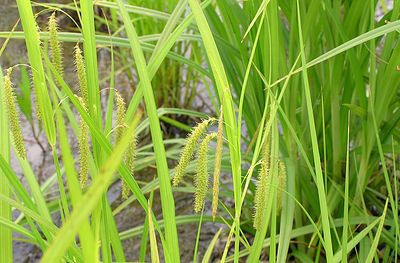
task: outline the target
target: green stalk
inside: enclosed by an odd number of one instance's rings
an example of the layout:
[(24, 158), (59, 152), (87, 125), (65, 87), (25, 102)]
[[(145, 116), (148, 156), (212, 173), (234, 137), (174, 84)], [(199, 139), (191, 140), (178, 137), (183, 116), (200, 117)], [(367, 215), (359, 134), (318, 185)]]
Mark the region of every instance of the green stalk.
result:
[(344, 209), (343, 216), (343, 223), (342, 248), (342, 262), (345, 263), (347, 262), (347, 256), (348, 252), (347, 249), (349, 222), (348, 223), (349, 205), (349, 166), (350, 144), (350, 111), (349, 113), (348, 122), (347, 143), (346, 164), (345, 185)]
[[(10, 146), (8, 124), (8, 120), (6, 107), (3, 99), (0, 99), (0, 154), (2, 155), (6, 162), (10, 162)], [(1, 250), (0, 257), (0, 262), (13, 262), (12, 230), (0, 223), (0, 246)], [(11, 190), (7, 179), (5, 176), (3, 171), (0, 171), (0, 194), (1, 194), (7, 197), (11, 197)], [(7, 220), (12, 221), (12, 213), (11, 206), (4, 201), (0, 201), (0, 218)], [(0, 66), (0, 98), (4, 98), (4, 85), (2, 69)]]

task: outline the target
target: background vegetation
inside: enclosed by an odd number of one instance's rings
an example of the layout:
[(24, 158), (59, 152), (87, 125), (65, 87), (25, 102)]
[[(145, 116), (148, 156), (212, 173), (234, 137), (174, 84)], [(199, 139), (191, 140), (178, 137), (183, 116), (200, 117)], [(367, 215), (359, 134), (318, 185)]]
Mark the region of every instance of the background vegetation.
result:
[[(1, 27), (0, 127), (0, 262), (13, 262), (24, 242), (38, 248), (37, 256), (43, 262), (203, 261), (338, 262), (397, 262), (400, 254), (399, 201), (400, 103), (400, 1), (354, 0), (305, 0), (301, 1), (267, 0), (236, 1), (232, 0), (159, 0), (36, 2), (17, 0), (9, 9), (18, 9), (19, 20)], [(49, 169), (40, 172), (33, 164), (38, 155), (44, 158)], [(27, 56), (11, 50), (20, 41), (26, 45)], [(14, 57), (12, 65), (4, 57)], [(33, 146), (39, 146), (41, 151), (31, 151)]]

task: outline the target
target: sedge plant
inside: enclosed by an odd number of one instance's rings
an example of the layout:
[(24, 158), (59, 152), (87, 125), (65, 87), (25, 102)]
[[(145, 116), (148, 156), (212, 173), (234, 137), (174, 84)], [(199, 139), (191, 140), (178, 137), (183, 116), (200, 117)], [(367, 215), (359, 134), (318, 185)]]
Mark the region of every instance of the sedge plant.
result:
[[(36, 3), (26, 0), (16, 0), (22, 28), (0, 29), (0, 37), (6, 40), (0, 54), (1, 59), (10, 39), (26, 41), (27, 61), (2, 70), (0, 76), (0, 262), (13, 262), (13, 250), (18, 249), (14, 233), (22, 235), (22, 240), (39, 248), (42, 262), (126, 262), (131, 261), (176, 262), (201, 259), (205, 262), (219, 261), (322, 262), (397, 262), (400, 254), (400, 227), (398, 217), (400, 117), (399, 105), (400, 69), (400, 3), (394, 0), (390, 6), (386, 1), (289, 1), (271, 0), (237, 1), (221, 0), (138, 1), (73, 1), (69, 3)], [(24, 121), (45, 131), (44, 142), (51, 150), (53, 169), (44, 182), (39, 182), (31, 162), (29, 134), (21, 128)], [(117, 221), (134, 205), (146, 216), (134, 227), (123, 229)], [(99, 47), (110, 53), (112, 67), (105, 77), (100, 73)], [(195, 201), (189, 214), (180, 212), (177, 200), (182, 195)], [(199, 245), (208, 222), (219, 226), (203, 248)], [(132, 259), (124, 240), (140, 238), (140, 249)], [(133, 84), (126, 89), (128, 95), (123, 97), (118, 77), (124, 71)], [(183, 237), (179, 227), (198, 223), (198, 235)], [(67, 76), (66, 63), (71, 58), (77, 89)], [(207, 97), (207, 107), (200, 112), (192, 103), (199, 97)], [(121, 202), (114, 204), (108, 193), (113, 186), (119, 189)], [(189, 247), (200, 254), (187, 259), (187, 238), (193, 241)], [(196, 97), (197, 86), (205, 86), (205, 94)], [(69, 42), (76, 46), (71, 53), (64, 48)], [(71, 26), (61, 25), (60, 18), (71, 21)], [(16, 172), (21, 171), (23, 184)], [(60, 223), (53, 219), (60, 214)], [(382, 9), (383, 17), (376, 15)], [(172, 128), (165, 132), (165, 125)]]

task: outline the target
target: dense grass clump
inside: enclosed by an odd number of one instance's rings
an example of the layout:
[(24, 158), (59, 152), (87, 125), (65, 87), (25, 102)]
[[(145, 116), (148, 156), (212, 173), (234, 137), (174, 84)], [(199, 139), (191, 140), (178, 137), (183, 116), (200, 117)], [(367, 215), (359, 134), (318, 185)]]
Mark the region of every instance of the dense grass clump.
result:
[[(232, 1), (228, 0), (82, 1), (37, 3), (26, 0), (15, 0), (20, 18), (15, 25), (1, 25), (0, 69), (0, 78), (0, 262), (12, 262), (19, 258), (21, 242), (32, 244), (43, 262), (214, 262), (398, 262), (400, 257), (399, 188), (400, 116), (400, 1), (324, 0), (285, 1), (276, 0)], [(27, 57), (8, 51), (18, 40), (26, 45)], [(45, 169), (37, 169), (36, 156), (43, 157)], [(42, 151), (34, 151), (36, 143)], [(197, 234), (189, 230), (194, 226)]]

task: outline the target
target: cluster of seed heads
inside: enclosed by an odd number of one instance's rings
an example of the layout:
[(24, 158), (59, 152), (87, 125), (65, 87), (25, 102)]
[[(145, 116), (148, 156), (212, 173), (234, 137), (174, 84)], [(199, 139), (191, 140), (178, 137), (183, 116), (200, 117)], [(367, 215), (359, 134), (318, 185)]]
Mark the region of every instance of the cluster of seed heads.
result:
[(173, 186), (177, 186), (183, 178), (185, 174), (187, 166), (192, 158), (194, 152), (198, 141), (206, 132), (208, 128), (215, 120), (214, 118), (209, 118), (198, 124), (192, 131), (187, 139), (186, 144), (182, 152), (177, 166), (175, 169), (175, 174), (173, 180)]
[(6, 74), (4, 77), (4, 94), (5, 94), (4, 98), (8, 116), (8, 121), (10, 125), (11, 133), (13, 137), (16, 149), (16, 153), (20, 158), (25, 159), (26, 157), (26, 153), (24, 141), (17, 111), (15, 94), (11, 80), (12, 68), (8, 68)]
[(257, 186), (254, 198), (254, 220), (253, 225), (256, 230), (259, 230), (264, 223), (265, 219), (266, 207), (268, 202), (267, 197), (271, 190), (272, 174), (270, 170), (277, 167), (278, 170), (276, 174), (277, 175), (276, 182), (276, 203), (278, 212), (281, 209), (283, 192), (286, 187), (286, 170), (284, 162), (280, 160), (275, 159), (271, 154), (271, 136), (267, 135), (263, 148), (262, 154), (261, 165), (258, 176)]
[[(89, 129), (85, 121), (81, 117), (80, 122), (80, 134), (78, 135), (79, 155), (79, 179), (81, 188), (84, 188), (86, 184), (88, 179), (90, 150), (89, 141)], [(63, 78), (63, 52), (61, 44), (58, 37), (58, 24), (56, 19), (55, 12), (53, 12), (49, 19), (48, 24), (48, 28), (50, 40), (49, 42), (50, 46), (51, 56), (51, 60), (56, 69), (57, 73)], [(84, 110), (87, 111), (87, 107), (88, 103), (87, 99), (87, 95), (86, 74), (82, 56), (80, 51), (80, 55), (79, 57), (75, 55), (75, 62), (77, 66), (78, 77), (79, 79), (80, 95), (79, 100)], [(79, 46), (75, 51), (75, 53), (79, 52)]]
[(217, 143), (214, 167), (213, 198), (212, 203), (213, 217), (215, 217), (218, 203), (219, 179), (221, 164), (223, 135), (222, 116), (220, 116), (218, 127), (218, 132), (207, 134), (207, 128), (217, 120), (214, 118), (210, 118), (205, 120), (197, 125), (190, 134), (182, 152), (177, 166), (175, 169), (175, 174), (173, 180), (173, 185), (177, 186), (183, 178), (186, 172), (187, 167), (194, 154), (198, 141), (202, 139), (200, 146), (197, 153), (197, 172), (194, 178), (195, 193), (194, 200), (194, 211), (199, 212), (203, 209), (209, 185), (209, 178), (207, 160), (209, 143), (214, 139), (217, 138)]
[[(118, 92), (116, 92), (116, 102), (117, 108), (116, 125), (115, 129), (116, 137), (116, 143), (118, 143), (122, 138), (127, 128), (127, 125), (125, 121), (126, 109), (124, 100)], [(137, 141), (134, 135), (129, 144), (124, 156), (124, 161), (129, 171), (133, 175), (135, 167), (135, 163), (136, 151)], [(121, 183), (121, 194), (123, 199), (127, 199), (130, 194), (129, 188), (126, 183), (122, 180)]]

